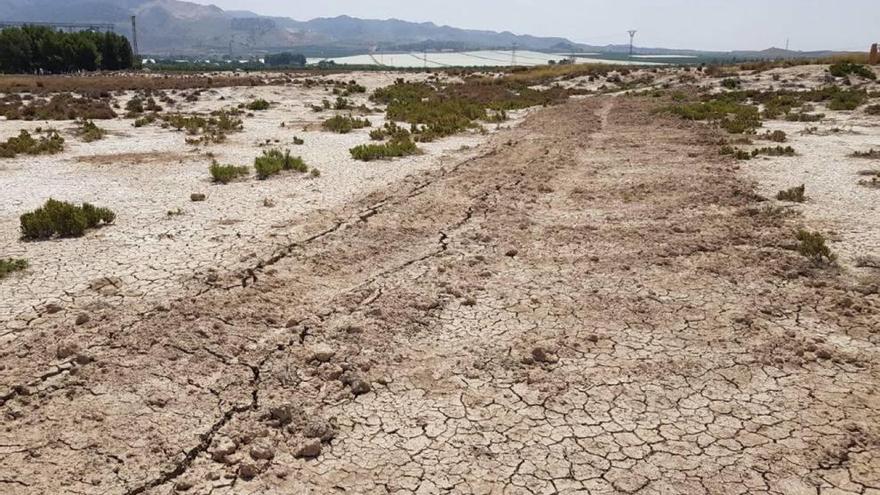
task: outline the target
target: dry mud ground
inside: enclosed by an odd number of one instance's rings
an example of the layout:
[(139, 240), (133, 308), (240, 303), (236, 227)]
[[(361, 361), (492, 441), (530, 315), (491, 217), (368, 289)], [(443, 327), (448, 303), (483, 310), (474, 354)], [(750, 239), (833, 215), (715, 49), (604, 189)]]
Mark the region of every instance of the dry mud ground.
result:
[(384, 191), (304, 219), (301, 238), (256, 264), (240, 286), (217, 288), (143, 313), (121, 306), (96, 315), (86, 325), (48, 324), (15, 339), (0, 365), (0, 493), (170, 494), (429, 493), (828, 493), (880, 494), (880, 450), (877, 333), (880, 323), (876, 282), (857, 279), (840, 269), (815, 267), (791, 249), (797, 218), (764, 209), (734, 163), (719, 156), (714, 130), (653, 115), (648, 101), (632, 98), (588, 98), (533, 113), (522, 126), (495, 135), (477, 157), (396, 182)]

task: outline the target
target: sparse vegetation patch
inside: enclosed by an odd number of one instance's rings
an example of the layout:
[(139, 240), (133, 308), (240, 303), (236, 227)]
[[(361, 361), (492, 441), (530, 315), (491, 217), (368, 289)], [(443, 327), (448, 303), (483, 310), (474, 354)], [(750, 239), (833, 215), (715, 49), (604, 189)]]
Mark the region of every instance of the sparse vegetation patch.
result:
[(38, 138), (34, 138), (27, 130), (21, 130), (19, 135), (8, 139), (5, 143), (0, 143), (0, 157), (5, 158), (13, 158), (19, 154), (37, 155), (46, 154), (55, 154), (63, 151), (64, 139), (54, 130), (48, 130), (43, 133)]
[(246, 166), (222, 165), (215, 160), (214, 160), (209, 168), (210, 173), (214, 182), (222, 184), (226, 184), (240, 177), (248, 175), (250, 169)]
[(77, 133), (83, 141), (88, 143), (100, 140), (104, 138), (106, 134), (105, 130), (99, 127), (91, 120), (82, 119), (77, 122), (78, 128)]
[(259, 179), (264, 180), (283, 171), (293, 171), (301, 173), (308, 172), (308, 167), (305, 162), (301, 157), (295, 157), (291, 155), (289, 150), (281, 151), (277, 149), (272, 149), (263, 151), (263, 154), (255, 159), (254, 167)]
[(776, 198), (781, 201), (803, 203), (805, 200), (805, 184), (800, 186), (791, 188), (778, 192)]
[(352, 157), (361, 161), (368, 161), (413, 155), (419, 153), (419, 149), (409, 136), (404, 137), (395, 137), (386, 143), (380, 144), (366, 144), (355, 147), (350, 150)]
[(831, 65), (829, 69), (830, 74), (835, 77), (846, 77), (850, 75), (854, 75), (868, 79), (875, 80), (877, 77), (873, 70), (867, 66), (845, 61)]
[(264, 99), (257, 99), (247, 104), (246, 109), (253, 111), (262, 111), (266, 110), (270, 108), (270, 103)]
[(854, 158), (869, 159), (880, 159), (880, 149), (876, 150), (872, 148), (867, 151), (857, 151), (849, 155)]
[(5, 258), (7, 259), (0, 259), (0, 280), (12, 273), (25, 270), (28, 266), (27, 260), (21, 259)]
[(367, 119), (363, 119), (355, 117), (338, 115), (324, 121), (323, 128), (326, 130), (341, 134), (346, 134), (351, 132), (352, 130), (359, 129), (371, 126), (371, 122)]
[(80, 237), (89, 229), (112, 223), (115, 219), (115, 213), (106, 208), (94, 206), (88, 203), (84, 203), (80, 206), (65, 202), (49, 199), (43, 206), (31, 212), (21, 215), (20, 219), (22, 238), (30, 240), (38, 240), (49, 239), (56, 236), (61, 237)]
[(820, 232), (812, 232), (802, 229), (796, 233), (796, 238), (800, 243), (797, 248), (799, 253), (817, 263), (830, 263), (835, 261), (837, 257), (827, 245), (825, 237)]

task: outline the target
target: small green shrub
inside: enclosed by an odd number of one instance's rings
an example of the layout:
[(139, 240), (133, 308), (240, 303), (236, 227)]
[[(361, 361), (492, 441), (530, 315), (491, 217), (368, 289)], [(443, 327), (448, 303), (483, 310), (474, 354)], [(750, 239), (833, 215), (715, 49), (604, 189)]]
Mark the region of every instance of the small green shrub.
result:
[(754, 158), (760, 155), (767, 156), (784, 156), (788, 157), (795, 156), (796, 152), (791, 146), (781, 147), (783, 146), (778, 146), (774, 147), (764, 147), (753, 150), (751, 153)]
[(76, 206), (70, 203), (49, 199), (43, 206), (32, 212), (26, 213), (20, 217), (21, 229), (23, 238), (34, 240), (51, 238), (55, 236), (64, 237), (78, 237), (83, 235), (87, 229), (95, 228), (102, 224), (111, 224), (115, 219), (115, 213), (106, 208), (96, 207), (88, 203), (84, 203), (80, 206)]
[(257, 99), (247, 104), (247, 109), (253, 111), (262, 111), (266, 110), (270, 108), (270, 103), (264, 99)]
[(854, 110), (866, 101), (868, 97), (866, 93), (862, 91), (839, 91), (833, 94), (827, 107), (832, 110)]
[(296, 136), (294, 136), (293, 140), (293, 144), (296, 145), (303, 145), (305, 141), (302, 139)]
[(742, 82), (738, 79), (730, 78), (726, 78), (721, 81), (720, 84), (724, 88), (733, 90), (739, 88)]
[(820, 121), (825, 118), (825, 114), (814, 114), (802, 112), (794, 112), (786, 115), (785, 118), (787, 121), (794, 122), (816, 122)]
[(827, 262), (829, 263), (835, 261), (837, 257), (826, 244), (826, 240), (822, 234), (818, 232), (812, 232), (802, 229), (797, 232), (796, 237), (800, 243), (797, 249), (799, 253), (817, 263)]
[(359, 129), (372, 126), (369, 120), (348, 116), (340, 116), (338, 115), (324, 121), (323, 128), (326, 130), (342, 134), (350, 133), (353, 129)]
[(136, 96), (127, 102), (125, 107), (127, 112), (126, 116), (130, 118), (139, 115), (145, 111), (143, 104), (144, 103), (142, 98)]
[(21, 130), (18, 136), (10, 138), (4, 143), (0, 143), (0, 157), (9, 158), (13, 158), (18, 154), (40, 155), (41, 154), (55, 154), (63, 151), (64, 139), (54, 130), (48, 130), (36, 140), (27, 130)]
[(4, 278), (8, 275), (14, 272), (26, 270), (28, 266), (27, 260), (21, 259), (14, 259), (10, 258), (8, 259), (0, 259), (0, 279)]
[(149, 114), (138, 118), (133, 122), (133, 126), (137, 128), (143, 127), (147, 125), (151, 124), (157, 120), (158, 116), (155, 114)]
[(209, 168), (213, 181), (222, 184), (226, 184), (240, 177), (245, 176), (249, 173), (249, 168), (246, 166), (224, 165), (219, 164), (215, 159)]
[(795, 187), (785, 190), (778, 192), (776, 196), (777, 200), (790, 202), (803, 203), (805, 200), (805, 185), (800, 185), (802, 186)]
[(407, 156), (416, 154), (420, 151), (414, 142), (408, 137), (399, 137), (393, 139), (386, 143), (382, 144), (367, 144), (356, 146), (350, 150), (351, 155), (357, 160), (364, 161), (369, 161)]
[(82, 119), (77, 122), (79, 127), (77, 131), (80, 137), (84, 142), (88, 143), (103, 139), (106, 135), (106, 131), (98, 126), (91, 120)]
[(835, 77), (845, 77), (850, 75), (854, 75), (868, 79), (873, 80), (877, 78), (876, 74), (867, 66), (850, 62), (840, 62), (830, 66), (829, 71), (830, 74)]
[(785, 132), (780, 130), (776, 130), (771, 132), (769, 131), (761, 135), (760, 138), (774, 142), (781, 143), (786, 142), (787, 136)]
[(721, 148), (721, 155), (731, 156), (738, 160), (749, 160), (752, 158), (752, 154), (747, 151), (737, 148), (732, 147), (728, 145), (726, 145)]
[[(242, 112), (235, 110), (222, 110), (212, 112), (209, 116), (195, 114), (189, 115), (175, 114), (155, 116), (162, 119), (161, 127), (166, 128), (171, 127), (178, 131), (182, 131), (193, 137), (185, 140), (187, 144), (195, 145), (225, 142), (226, 133), (243, 131), (243, 122), (238, 116)], [(139, 119), (134, 125), (139, 125)]]
[(282, 153), (279, 149), (264, 150), (262, 156), (256, 158), (254, 166), (259, 179), (264, 180), (283, 171), (294, 171), (302, 173), (308, 172), (308, 167), (305, 162), (301, 157), (291, 156), (289, 149)]
[(259, 179), (264, 180), (273, 175), (280, 173), (283, 167), (282, 160), (269, 153), (269, 151), (264, 151), (262, 156), (256, 158), (254, 164), (254, 168)]
[(704, 102), (676, 104), (665, 108), (664, 110), (687, 120), (704, 121), (710, 121), (718, 123), (721, 127), (733, 134), (740, 134), (752, 132), (761, 125), (761, 117), (757, 107), (753, 105), (744, 104), (728, 99), (717, 99)]

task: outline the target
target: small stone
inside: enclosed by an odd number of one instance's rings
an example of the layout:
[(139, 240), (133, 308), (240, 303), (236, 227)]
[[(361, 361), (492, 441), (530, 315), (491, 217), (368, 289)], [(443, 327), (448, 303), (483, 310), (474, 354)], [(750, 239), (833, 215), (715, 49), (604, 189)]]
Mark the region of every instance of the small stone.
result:
[(90, 317), (88, 314), (82, 313), (76, 317), (75, 321), (75, 325), (79, 326), (84, 324), (90, 321)]
[(303, 430), (303, 434), (306, 438), (313, 439), (318, 439), (324, 442), (328, 442), (336, 437), (336, 431), (333, 424), (320, 418), (312, 418), (306, 425)]
[(190, 198), (192, 202), (201, 202), (206, 200), (206, 195), (202, 193), (195, 193), (191, 194)]
[(50, 303), (45, 306), (45, 311), (49, 314), (54, 314), (59, 312), (63, 310), (64, 309), (60, 306), (54, 303)]
[(56, 357), (59, 359), (65, 359), (78, 353), (80, 349), (78, 345), (74, 343), (64, 343), (60, 344), (56, 350)]
[(335, 351), (329, 346), (325, 344), (319, 344), (313, 348), (312, 351), (311, 359), (318, 362), (323, 363), (329, 362), (335, 355)]
[(177, 482), (174, 486), (176, 491), (184, 492), (189, 490), (195, 485), (191, 480), (182, 479)]
[(354, 395), (362, 395), (368, 393), (371, 389), (371, 385), (366, 381), (362, 379), (355, 379), (351, 384), (351, 390)]
[(510, 249), (505, 252), (505, 256), (510, 257), (514, 257), (518, 255), (518, 250), (516, 249)]
[(313, 440), (308, 440), (301, 444), (296, 450), (294, 454), (296, 458), (314, 458), (319, 456), (321, 452), (322, 448), (322, 444), (320, 440), (316, 439), (311, 439)]
[(80, 353), (74, 358), (74, 362), (79, 365), (85, 365), (90, 363), (94, 361), (95, 360), (91, 357)]
[(259, 470), (256, 465), (248, 463), (243, 463), (239, 465), (238, 473), (239, 477), (247, 481), (252, 479), (259, 474)]
[(237, 445), (235, 441), (228, 437), (223, 437), (218, 440), (211, 454), (213, 460), (222, 463), (227, 463), (227, 456), (233, 454), (237, 449)]
[(532, 357), (535, 362), (544, 363), (550, 363), (550, 364), (558, 362), (558, 357), (548, 351), (542, 347), (536, 347), (531, 351)]
[(598, 342), (599, 339), (597, 335), (595, 334), (591, 334), (586, 337), (586, 340), (592, 343), (594, 343)]
[(831, 359), (832, 355), (831, 354), (828, 350), (824, 349), (820, 349), (816, 351), (816, 358), (826, 360)]
[(261, 441), (255, 443), (250, 450), (250, 455), (252, 459), (257, 460), (269, 460), (273, 459), (275, 454), (274, 449), (271, 445), (266, 442)]

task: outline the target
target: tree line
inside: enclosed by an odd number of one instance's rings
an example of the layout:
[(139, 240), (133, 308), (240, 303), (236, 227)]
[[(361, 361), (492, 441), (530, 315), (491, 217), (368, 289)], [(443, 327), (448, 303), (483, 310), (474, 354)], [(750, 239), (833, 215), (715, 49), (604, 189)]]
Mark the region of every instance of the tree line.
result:
[(110, 32), (103, 33), (86, 31), (68, 33), (41, 26), (10, 27), (0, 31), (0, 72), (11, 73), (32, 73), (41, 71), (51, 73), (65, 73), (78, 71), (115, 70), (130, 69), (134, 63), (134, 55), (128, 39), (123, 36)]

